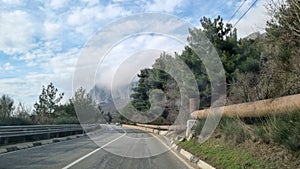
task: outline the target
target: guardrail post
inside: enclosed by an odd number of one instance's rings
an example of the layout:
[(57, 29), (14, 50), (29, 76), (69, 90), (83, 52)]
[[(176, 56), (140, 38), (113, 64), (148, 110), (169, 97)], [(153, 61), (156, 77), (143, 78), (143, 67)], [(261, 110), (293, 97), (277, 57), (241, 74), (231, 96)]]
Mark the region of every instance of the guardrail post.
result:
[[(199, 104), (199, 99), (197, 98), (190, 98), (189, 101), (190, 109), (190, 113), (192, 113), (197, 110), (198, 110), (199, 106), (198, 108)], [(188, 120), (187, 123), (186, 134), (186, 138), (190, 139), (189, 138), (191, 137), (192, 133), (192, 127), (195, 125), (196, 121), (197, 120)]]
[(9, 143), (9, 138), (3, 138), (3, 144), (5, 145)]
[(196, 124), (197, 120), (188, 120), (187, 122), (186, 137), (188, 140), (191, 138), (192, 134), (192, 129), (195, 124)]

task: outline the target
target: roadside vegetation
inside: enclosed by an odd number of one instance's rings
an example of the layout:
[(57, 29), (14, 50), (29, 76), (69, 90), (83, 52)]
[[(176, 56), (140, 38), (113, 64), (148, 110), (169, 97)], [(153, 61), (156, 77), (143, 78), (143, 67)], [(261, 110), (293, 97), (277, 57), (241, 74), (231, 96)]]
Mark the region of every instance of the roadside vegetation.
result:
[(300, 164), (300, 114), (300, 108), (298, 111), (290, 112), (288, 110), (281, 115), (271, 116), (259, 118), (236, 118), (223, 117), (220, 122), (218, 127), (210, 139), (202, 144), (200, 144), (197, 140), (206, 119), (200, 119), (194, 129), (194, 138), (188, 141), (186, 140), (178, 144), (185, 149), (196, 155), (203, 160), (218, 168), (256, 168), (299, 168)]
[(247, 150), (236, 147), (230, 147), (225, 145), (220, 142), (220, 140), (214, 139), (210, 139), (210, 140), (200, 145), (196, 140), (187, 141), (179, 143), (179, 146), (199, 157), (202, 160), (217, 168), (228, 169), (243, 169), (247, 168), (258, 169), (267, 169), (271, 167), (258, 158), (256, 157), (248, 151), (245, 151)]
[[(275, 98), (300, 93), (300, 49), (299, 51), (300, 23), (299, 18), (300, 14), (299, 4), (297, 0), (288, 0), (279, 4), (274, 1), (269, 1), (266, 5), (270, 18), (264, 33), (257, 32), (243, 38), (239, 39), (237, 35), (238, 30), (234, 28), (232, 24), (224, 22), (221, 16), (214, 19), (204, 17), (200, 19), (201, 28), (190, 28), (188, 40), (189, 46), (185, 47), (181, 54), (175, 53), (175, 56), (171, 56), (163, 52), (151, 67), (141, 70), (138, 75), (139, 79), (137, 87), (133, 88), (132, 99), (131, 105), (137, 110), (147, 114), (151, 108), (156, 109), (156, 105), (151, 105), (150, 94), (157, 89), (163, 90), (165, 97), (164, 102), (166, 106), (160, 118), (150, 123), (155, 124), (172, 124), (175, 120), (178, 114), (181, 99), (187, 99), (195, 97), (195, 93), (188, 91), (190, 90), (178, 92), (182, 85), (190, 86), (191, 77), (184, 76), (181, 72), (181, 66), (177, 60), (183, 61), (190, 69), (195, 77), (199, 91), (200, 109), (204, 109), (210, 107), (211, 103), (211, 84), (205, 66), (196, 54), (194, 50), (201, 50), (201, 39), (203, 33), (214, 46), (223, 64), (225, 70), (227, 93), (227, 105)], [(184, 83), (175, 81), (172, 76), (162, 70), (166, 69), (175, 72), (177, 76), (182, 77)], [(183, 92), (189, 98), (181, 98), (180, 92)], [(206, 57), (205, 52), (202, 57)]]
[[(34, 105), (32, 110), (30, 107), (25, 106), (25, 104), (20, 102), (17, 106), (15, 106), (13, 98), (7, 95), (3, 95), (0, 99), (0, 125), (21, 125), (44, 124), (78, 124), (79, 122), (75, 109), (76, 108), (75, 103), (78, 107), (78, 111), (80, 111), (79, 108), (84, 108), (84, 110), (88, 110), (92, 109), (97, 112), (97, 116), (103, 115), (103, 111), (94, 102), (91, 97), (83, 88), (79, 88), (75, 93), (73, 98), (72, 98), (66, 103), (62, 104), (61, 101), (64, 96), (64, 93), (59, 93), (57, 88), (51, 83), (46, 86), (42, 86), (42, 90), (37, 102)], [(92, 118), (91, 114), (87, 115), (89, 119), (93, 119), (98, 120), (98, 117)]]
[[(216, 49), (225, 69), (227, 92), (227, 105), (251, 102), (267, 99), (273, 99), (290, 95), (300, 94), (300, 18), (299, 0), (288, 0), (280, 3), (270, 0), (266, 5), (270, 18), (264, 34), (254, 33), (242, 39), (237, 38), (237, 30), (229, 23), (225, 23), (221, 17), (213, 19), (204, 17), (200, 20), (202, 28), (191, 28), (188, 39), (189, 45), (196, 49), (200, 42), (199, 38), (203, 32)], [(196, 139), (179, 143), (182, 147), (194, 153), (204, 160), (219, 168), (300, 168), (300, 158), (300, 109), (298, 104), (290, 109), (278, 109), (275, 116), (272, 112), (261, 112), (269, 115), (255, 118), (229, 117), (223, 117), (212, 138), (200, 146)], [(194, 74), (200, 93), (200, 110), (211, 106), (211, 87), (204, 65), (191, 48), (187, 46), (180, 54), (175, 53), (174, 57), (164, 53), (156, 60), (151, 69), (144, 69), (140, 71), (138, 87), (133, 88), (132, 104), (137, 110), (147, 113), (151, 106), (149, 98), (151, 91), (158, 89), (164, 91), (166, 108), (159, 119), (151, 124), (172, 124), (176, 118), (179, 110), (180, 95), (179, 88), (182, 84), (178, 83), (168, 74), (160, 69), (169, 66), (164, 63), (173, 63), (178, 59), (183, 60)], [(199, 135), (205, 120), (200, 118), (195, 130), (195, 136)], [(260, 107), (256, 111), (268, 111), (267, 107)], [(193, 98), (194, 94), (187, 91), (188, 98)], [(173, 66), (180, 70), (180, 64)], [(189, 77), (185, 77), (184, 81), (189, 82)], [(285, 107), (283, 103), (279, 103), (281, 107)]]

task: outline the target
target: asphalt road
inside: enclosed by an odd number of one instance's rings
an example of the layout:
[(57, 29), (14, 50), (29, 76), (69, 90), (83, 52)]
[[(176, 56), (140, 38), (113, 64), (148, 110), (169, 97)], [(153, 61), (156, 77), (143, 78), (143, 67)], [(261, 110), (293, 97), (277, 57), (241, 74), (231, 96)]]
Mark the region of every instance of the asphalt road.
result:
[(162, 141), (147, 133), (137, 130), (119, 127), (112, 125), (103, 125), (102, 128), (90, 136), (82, 137), (71, 140), (55, 143), (3, 154), (0, 155), (0, 169), (70, 169), (150, 169), (181, 169), (190, 168), (185, 164), (171, 151), (170, 151), (168, 146)]

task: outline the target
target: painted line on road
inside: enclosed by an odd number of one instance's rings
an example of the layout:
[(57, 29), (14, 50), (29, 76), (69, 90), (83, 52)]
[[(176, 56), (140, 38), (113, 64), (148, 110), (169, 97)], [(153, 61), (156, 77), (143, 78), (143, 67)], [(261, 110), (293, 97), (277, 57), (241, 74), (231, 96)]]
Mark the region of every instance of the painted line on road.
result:
[(170, 147), (160, 140), (160, 138), (155, 135), (151, 133), (148, 133), (154, 137), (161, 143), (166, 147), (169, 148), (170, 151), (182, 162), (190, 169), (196, 169), (193, 167), (189, 164), (183, 159), (175, 152)]
[(122, 135), (114, 139), (102, 146), (89, 153), (78, 159), (66, 166), (61, 169), (68, 169), (81, 161), (95, 153), (100, 150), (112, 143), (123, 137), (128, 133), (125, 132), (127, 131), (123, 130), (125, 133)]

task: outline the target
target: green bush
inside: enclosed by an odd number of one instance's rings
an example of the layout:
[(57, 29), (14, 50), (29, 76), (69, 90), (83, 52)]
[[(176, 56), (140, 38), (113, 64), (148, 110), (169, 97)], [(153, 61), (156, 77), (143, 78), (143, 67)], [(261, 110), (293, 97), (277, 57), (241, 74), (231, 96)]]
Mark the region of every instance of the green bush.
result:
[(30, 125), (35, 124), (32, 120), (23, 118), (15, 117), (6, 117), (4, 118), (0, 118), (0, 126), (15, 125)]
[(196, 136), (199, 136), (205, 123), (205, 119), (198, 119), (197, 123), (194, 127), (193, 129), (195, 133)]
[[(226, 141), (232, 141), (232, 143), (237, 144), (239, 144), (243, 142), (247, 139), (249, 138), (249, 134), (245, 129), (245, 123), (239, 119), (237, 118), (235, 118), (223, 117), (220, 121), (219, 125), (217, 129), (221, 132), (224, 137)], [(196, 136), (199, 136), (205, 123), (206, 119), (198, 119), (197, 124), (193, 129), (193, 132), (194, 130)]]
[(233, 118), (223, 117), (220, 122), (219, 127), (224, 136), (226, 141), (232, 141), (233, 144), (239, 144), (243, 142), (249, 138), (249, 134), (245, 129), (245, 125), (241, 120), (237, 118)]
[(61, 116), (63, 117), (58, 117), (54, 119), (53, 123), (56, 124), (79, 124), (79, 122), (77, 118), (73, 116)]
[(269, 132), (269, 128), (265, 125), (267, 124), (261, 124), (254, 126), (254, 132), (264, 143), (269, 144), (271, 140)]
[(213, 138), (201, 144), (195, 140), (186, 141), (180, 142), (178, 144), (179, 146), (195, 155), (201, 159), (205, 159), (204, 160), (212, 165), (217, 168), (228, 169), (261, 169), (270, 168), (269, 165), (260, 160), (258, 157), (256, 157), (250, 152), (241, 148), (237, 147), (231, 148), (233, 147), (229, 146), (223, 144), (219, 141)]
[(294, 113), (289, 113), (282, 115), (270, 117), (268, 123), (269, 132), (271, 139), (275, 142), (283, 145), (288, 149), (292, 151), (299, 151), (300, 149), (300, 113), (298, 112), (292, 112)]
[[(268, 144), (272, 142), (280, 144), (284, 146), (289, 150), (296, 152), (299, 152), (300, 148), (300, 110), (295, 112), (288, 112), (284, 114), (280, 115), (275, 115), (262, 118), (250, 119), (253, 124), (249, 125), (245, 125), (244, 119), (235, 118), (223, 117), (222, 118), (217, 129), (221, 135), (221, 136), (225, 138), (225, 141), (229, 142), (235, 145), (239, 144), (245, 141), (251, 137), (256, 138), (260, 138), (263, 142)], [(205, 119), (199, 119), (197, 124), (193, 129), (196, 135), (196, 136), (200, 135), (202, 129), (205, 123)]]

